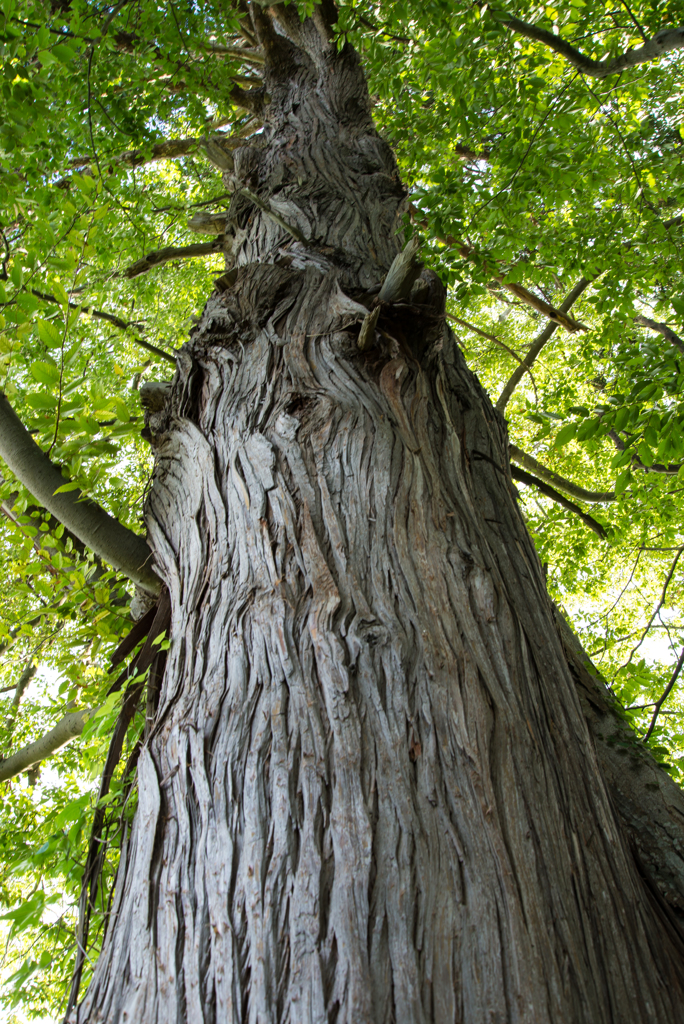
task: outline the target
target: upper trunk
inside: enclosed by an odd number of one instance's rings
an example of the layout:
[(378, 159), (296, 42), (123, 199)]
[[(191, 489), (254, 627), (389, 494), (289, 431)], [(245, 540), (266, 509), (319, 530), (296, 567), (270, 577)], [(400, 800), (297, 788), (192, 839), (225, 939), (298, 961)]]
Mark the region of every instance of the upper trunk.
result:
[(181, 360), (166, 410), (149, 418), (158, 458), (148, 512), (150, 538), (172, 601), (172, 642), (156, 717), (139, 765), (139, 805), (132, 837), (122, 856), (112, 920), (88, 995), (72, 1019), (82, 1022), (427, 1022), (684, 1022), (682, 941), (661, 900), (642, 880), (606, 790), (536, 557), (516, 506), (508, 466), (505, 426), (468, 369), (443, 320), (443, 289), (425, 272), (406, 303), (383, 304), (371, 347), (359, 352), (358, 330), (396, 253), (403, 195), (393, 157), (372, 126), (364, 81), (353, 51), (332, 49), (322, 14), (302, 25), (290, 7), (277, 10), (279, 29), (256, 7), (255, 26), (268, 52), (266, 126), (261, 140), (237, 151), (231, 174), (234, 270), (219, 283)]

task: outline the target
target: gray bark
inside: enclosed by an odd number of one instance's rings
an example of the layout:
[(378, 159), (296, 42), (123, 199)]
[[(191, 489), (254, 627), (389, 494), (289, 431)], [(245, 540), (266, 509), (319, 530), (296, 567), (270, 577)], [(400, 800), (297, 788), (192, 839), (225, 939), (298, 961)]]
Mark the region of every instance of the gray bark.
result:
[[(165, 409), (148, 415), (158, 461), (147, 512), (150, 539), (172, 603), (171, 646), (156, 715), (139, 762), (139, 805), (130, 841), (123, 850), (109, 930), (90, 986), (71, 1022), (386, 1024), (517, 1022), (667, 1024), (684, 1021), (684, 948), (674, 914), (642, 868), (601, 768), (580, 699), (579, 670), (560, 639), (539, 562), (514, 500), (505, 425), (468, 369), (444, 321), (441, 285), (423, 271), (420, 304), (384, 303), (367, 350), (359, 351), (357, 333), (396, 255), (403, 194), (392, 155), (372, 126), (366, 89), (354, 52), (330, 47), (321, 8), (302, 25), (293, 7), (278, 8), (279, 35), (258, 7), (254, 25), (266, 55), (265, 139), (234, 152), (235, 169), (224, 177), (232, 189), (233, 271), (211, 297), (180, 363)], [(264, 210), (275, 211), (310, 241), (301, 244)], [(239, 192), (246, 182), (260, 206)]]

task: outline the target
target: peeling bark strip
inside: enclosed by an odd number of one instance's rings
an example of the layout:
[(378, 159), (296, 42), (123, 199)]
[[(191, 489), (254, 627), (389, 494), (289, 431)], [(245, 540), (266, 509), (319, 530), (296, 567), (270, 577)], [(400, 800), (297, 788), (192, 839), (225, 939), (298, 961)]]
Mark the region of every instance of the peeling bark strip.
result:
[(94, 502), (84, 498), (80, 491), (56, 493), (67, 482), (56, 467), (34, 441), (14, 412), (4, 395), (0, 393), (0, 455), (17, 478), (38, 501), (84, 544), (107, 562), (149, 593), (159, 593), (160, 581), (151, 568), (152, 555), (144, 539), (125, 527)]
[[(559, 637), (540, 565), (513, 498), (505, 429), (438, 314), (444, 291), (422, 277), (423, 314), (410, 303), (384, 304), (378, 342), (359, 352), (359, 328), (397, 253), (404, 198), (393, 156), (373, 128), (367, 92), (355, 53), (331, 47), (327, 6), (301, 24), (295, 6), (265, 10), (253, 5), (253, 28), (267, 56), (264, 140), (237, 150), (224, 182), (232, 189), (233, 269), (209, 301), (187, 347), (164, 409), (150, 416), (157, 460), (147, 515), (152, 544), (170, 594), (172, 643), (152, 728), (140, 756), (136, 820), (122, 855), (109, 930), (87, 994), (68, 1020), (82, 1024), (225, 1024), (390, 1024), (683, 1023), (684, 1019), (684, 945), (654, 876), (615, 812), (613, 778), (601, 764), (580, 703), (578, 675)], [(305, 246), (238, 190), (247, 188), (310, 241)], [(682, 857), (670, 846), (668, 871), (684, 879)], [(661, 797), (659, 842), (667, 849), (667, 805)], [(616, 783), (628, 804), (630, 775)]]

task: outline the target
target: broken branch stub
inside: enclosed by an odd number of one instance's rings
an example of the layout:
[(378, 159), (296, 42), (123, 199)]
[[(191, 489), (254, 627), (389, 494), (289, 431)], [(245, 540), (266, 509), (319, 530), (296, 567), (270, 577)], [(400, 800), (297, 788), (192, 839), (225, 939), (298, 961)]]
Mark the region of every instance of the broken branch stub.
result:
[(378, 297), (379, 302), (395, 302), (409, 297), (411, 288), (421, 272), (422, 265), (416, 258), (421, 243), (419, 236), (413, 236), (402, 251), (394, 259), (381, 288)]
[(375, 331), (378, 322), (380, 311), (380, 307), (378, 304), (364, 319), (360, 331), (357, 344), (360, 351), (364, 351), (370, 347), (374, 341)]

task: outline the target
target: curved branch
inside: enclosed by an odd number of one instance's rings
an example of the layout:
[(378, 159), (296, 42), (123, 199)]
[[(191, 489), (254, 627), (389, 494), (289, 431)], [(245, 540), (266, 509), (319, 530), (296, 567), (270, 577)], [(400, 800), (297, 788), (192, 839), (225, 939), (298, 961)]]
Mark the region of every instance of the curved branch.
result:
[[(503, 413), (513, 392), (524, 374), (534, 363), (539, 354), (550, 339), (558, 326), (556, 323), (549, 323), (530, 347), (520, 367), (516, 367), (501, 393), (496, 405), (497, 412)], [(590, 283), (589, 279), (581, 278), (559, 307), (559, 312), (566, 314)]]
[(588, 502), (612, 502), (617, 498), (614, 491), (601, 492), (588, 490), (564, 478), (541, 464), (533, 457), (511, 444), (508, 449), (511, 461), (535, 473), (540, 477), (561, 490), (580, 500)]
[(9, 757), (0, 761), (0, 782), (5, 781), (19, 774), (54, 753), (71, 740), (82, 733), (85, 724), (89, 716), (93, 713), (93, 709), (82, 709), (67, 714), (60, 720), (54, 728), (37, 740), (25, 746)]
[(607, 539), (606, 529), (596, 520), (575, 504), (538, 478), (511, 464), (511, 474), (514, 479), (527, 485), (532, 486), (568, 510), (578, 515), (586, 525), (602, 539)]
[(124, 270), (123, 276), (132, 279), (148, 271), (154, 267), (162, 265), (167, 262), (178, 259), (185, 259), (210, 255), (222, 251), (224, 247), (223, 239), (205, 243), (196, 243), (183, 247), (168, 247), (148, 253), (147, 255)]
[(161, 582), (150, 566), (152, 555), (144, 538), (125, 527), (96, 503), (84, 497), (79, 490), (56, 493), (67, 482), (57, 468), (35, 442), (15, 413), (4, 394), (0, 394), (0, 454), (16, 477), (39, 502), (85, 544), (106, 561), (146, 591), (155, 594), (160, 592)]
[(492, 17), (512, 31), (536, 42), (540, 42), (564, 57), (583, 74), (596, 79), (603, 79), (612, 75), (621, 73), (632, 67), (655, 60), (669, 52), (684, 47), (684, 26), (662, 29), (642, 46), (637, 49), (631, 49), (611, 60), (597, 61), (587, 56), (556, 34), (525, 22), (504, 12), (489, 9)]

